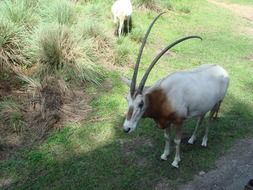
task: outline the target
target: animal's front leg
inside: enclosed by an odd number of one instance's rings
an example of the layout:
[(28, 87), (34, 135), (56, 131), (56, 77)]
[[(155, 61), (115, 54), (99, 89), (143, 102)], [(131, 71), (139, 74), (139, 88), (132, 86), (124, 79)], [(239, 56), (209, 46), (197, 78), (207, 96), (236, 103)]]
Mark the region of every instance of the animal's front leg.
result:
[(196, 135), (198, 127), (200, 126), (204, 118), (205, 114), (201, 116), (200, 116), (198, 120), (193, 133), (191, 137), (188, 141), (189, 144), (193, 144), (196, 139)]
[(178, 164), (181, 160), (180, 157), (180, 150), (181, 136), (181, 132), (182, 124), (177, 124), (176, 126), (175, 124), (176, 130), (176, 137), (174, 141), (176, 145), (176, 152), (174, 160), (172, 163), (172, 167), (173, 166), (177, 168), (179, 167)]
[(160, 158), (162, 159), (160, 160), (167, 160), (167, 158), (170, 153), (170, 135), (169, 137), (170, 133), (170, 126), (168, 126), (168, 127), (164, 129), (164, 133), (165, 143), (164, 151)]

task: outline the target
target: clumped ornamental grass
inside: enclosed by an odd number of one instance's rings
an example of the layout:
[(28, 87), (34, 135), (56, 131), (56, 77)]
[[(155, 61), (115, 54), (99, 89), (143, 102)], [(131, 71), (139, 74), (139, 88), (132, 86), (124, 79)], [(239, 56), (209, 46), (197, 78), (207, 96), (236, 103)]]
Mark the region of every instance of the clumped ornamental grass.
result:
[(96, 52), (93, 51), (92, 47), (92, 41), (82, 39), (82, 38), (75, 36), (71, 30), (65, 26), (61, 25), (53, 24), (49, 24), (40, 26), (35, 32), (30, 41), (30, 45), (27, 50), (27, 53), (30, 53), (29, 57), (31, 58), (33, 63), (39, 64), (41, 68), (40, 72), (41, 80), (47, 75), (56, 74), (59, 72), (64, 73), (67, 79), (76, 81), (87, 81), (95, 83), (99, 83), (100, 78), (99, 69), (96, 65)]
[(170, 0), (134, 0), (133, 3), (140, 7), (142, 7), (152, 10), (156, 11), (160, 11), (166, 9), (171, 10), (173, 9), (173, 5)]
[(57, 0), (55, 1), (41, 0), (40, 5), (41, 3), (40, 14), (42, 21), (47, 22), (56, 22), (60, 24), (70, 25), (73, 24), (76, 19), (75, 18), (75, 14), (74, 3), (68, 0)]
[(3, 17), (7, 19), (20, 26), (23, 26), (29, 29), (37, 23), (37, 18), (38, 18), (35, 13), (35, 10), (37, 6), (37, 0), (5, 0), (1, 2), (0, 3), (0, 11)]
[(0, 119), (1, 117), (0, 123), (7, 127), (9, 127), (5, 130), (10, 130), (17, 133), (21, 132), (25, 124), (23, 120), (23, 114), (22, 114), (20, 106), (13, 100), (11, 99), (5, 99), (0, 101)]
[(23, 39), (25, 35), (24, 28), (20, 26), (18, 26), (14, 23), (6, 18), (1, 18), (0, 16), (0, 64), (6, 68), (7, 67), (12, 66), (15, 64), (24, 64), (26, 61), (22, 51), (23, 44), (22, 39)]
[(119, 66), (127, 65), (133, 62), (132, 58), (133, 58), (135, 47), (134, 47), (132, 42), (127, 38), (123, 37), (118, 39), (114, 49), (113, 63), (116, 65), (121, 65)]

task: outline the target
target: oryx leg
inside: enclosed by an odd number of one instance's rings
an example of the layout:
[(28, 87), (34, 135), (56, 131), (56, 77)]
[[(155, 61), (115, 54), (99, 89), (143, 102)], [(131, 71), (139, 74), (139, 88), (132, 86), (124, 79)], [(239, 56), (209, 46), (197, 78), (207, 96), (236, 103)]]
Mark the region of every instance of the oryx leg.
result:
[(175, 125), (176, 129), (176, 136), (174, 140), (174, 141), (176, 145), (176, 152), (174, 160), (172, 163), (172, 167), (173, 166), (177, 168), (179, 167), (178, 164), (181, 161), (180, 156), (180, 147), (182, 132), (181, 133), (182, 127), (182, 123), (178, 124)]
[(162, 159), (160, 160), (167, 160), (167, 158), (170, 153), (170, 126), (168, 126), (168, 127), (164, 129), (164, 133), (165, 143), (164, 151), (160, 158)]
[(196, 139), (196, 134), (199, 127), (203, 121), (205, 114), (199, 117), (196, 125), (193, 133), (191, 137), (188, 141), (189, 144), (193, 144)]
[(127, 20), (127, 35), (130, 31), (130, 17), (128, 15)]
[(121, 35), (124, 23), (124, 19), (120, 18), (119, 21), (118, 35), (120, 38)]
[(220, 108), (220, 106), (222, 102), (222, 100), (220, 101), (214, 106), (212, 110), (213, 110), (214, 114), (213, 112), (213, 116), (212, 119), (217, 119), (219, 110)]
[(209, 114), (209, 117), (207, 125), (205, 127), (205, 134), (202, 140), (202, 142), (201, 146), (206, 147), (207, 147), (207, 146), (208, 137), (209, 127), (211, 123), (212, 118), (213, 120), (214, 115), (218, 113), (219, 105), (220, 107), (220, 102), (218, 102), (212, 109)]

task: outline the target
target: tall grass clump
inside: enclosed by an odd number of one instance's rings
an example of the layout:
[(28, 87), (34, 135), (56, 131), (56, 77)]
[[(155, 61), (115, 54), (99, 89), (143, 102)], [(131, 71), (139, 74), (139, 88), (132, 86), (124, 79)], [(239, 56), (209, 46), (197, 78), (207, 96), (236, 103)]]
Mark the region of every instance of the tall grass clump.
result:
[(145, 29), (143, 27), (139, 26), (135, 28), (134, 28), (130, 34), (130, 36), (131, 40), (132, 40), (138, 43), (141, 43), (143, 39), (145, 33)]
[(5, 18), (0, 18), (0, 64), (5, 66), (6, 67), (18, 64), (20, 65), (26, 63), (26, 60), (24, 56), (22, 48), (23, 48), (23, 43), (22, 39), (24, 38), (24, 28), (20, 26), (17, 25), (11, 21)]
[(98, 58), (101, 63), (105, 64), (111, 61), (113, 57), (113, 53), (112, 44), (113, 40), (112, 35), (112, 31), (107, 29), (107, 25), (104, 21), (105, 19), (108, 20), (106, 15), (101, 12), (101, 10), (105, 8), (104, 6), (104, 2), (100, 2), (102, 3), (86, 3), (86, 4), (82, 9), (76, 25), (72, 27), (77, 29), (76, 30), (76, 31), (79, 36), (86, 40), (92, 41), (93, 46)]
[(34, 35), (31, 39), (31, 44), (27, 50), (29, 52), (33, 62), (38, 64), (41, 66), (40, 75), (43, 78), (45, 75), (56, 74), (59, 72), (66, 74), (66, 78), (77, 81), (88, 81), (98, 83), (100, 78), (99, 70), (96, 64), (96, 52), (92, 50), (93, 45), (89, 40), (85, 40), (80, 37), (74, 35), (70, 29), (63, 25), (58, 25), (51, 24), (47, 25), (43, 25), (37, 29)]
[(134, 48), (132, 44), (129, 40), (130, 39), (124, 38), (119, 38), (116, 45), (115, 44), (114, 56), (113, 63), (116, 65), (121, 65), (119, 66), (128, 65), (134, 60), (132, 60), (133, 56)]
[(150, 10), (156, 11), (169, 10), (173, 10), (174, 8), (173, 4), (171, 0), (133, 0), (133, 3), (139, 7), (143, 7)]
[(158, 0), (134, 0), (133, 3), (140, 7), (142, 7), (152, 10), (156, 11), (160, 11), (162, 9), (161, 6), (160, 1)]
[(8, 130), (18, 133), (22, 131), (23, 127), (25, 124), (23, 120), (23, 114), (22, 114), (20, 106), (13, 100), (11, 99), (5, 99), (0, 101), (0, 116), (1, 120), (0, 121), (3, 125), (8, 127), (7, 131)]
[(78, 25), (76, 26), (78, 34), (79, 35), (84, 39), (89, 39), (93, 41), (94, 42), (93, 44), (95, 48), (95, 51), (98, 51), (99, 55), (106, 53), (107, 50), (111, 49), (111, 42), (112, 40), (107, 33), (107, 32), (103, 25), (95, 20), (94, 20), (91, 18), (86, 18), (78, 23)]
[(37, 16), (35, 13), (36, 12), (35, 10), (37, 6), (37, 1), (35, 0), (34, 1), (30, 0), (5, 0), (0, 3), (0, 11), (3, 17), (7, 19), (20, 26), (24, 26), (29, 29), (35, 25), (38, 21), (38, 17)]
[(55, 22), (61, 24), (69, 25), (73, 24), (75, 20), (75, 16), (74, 3), (68, 0), (58, 0), (54, 1), (45, 1), (47, 2), (42, 1), (41, 4), (40, 15), (43, 21), (52, 23)]

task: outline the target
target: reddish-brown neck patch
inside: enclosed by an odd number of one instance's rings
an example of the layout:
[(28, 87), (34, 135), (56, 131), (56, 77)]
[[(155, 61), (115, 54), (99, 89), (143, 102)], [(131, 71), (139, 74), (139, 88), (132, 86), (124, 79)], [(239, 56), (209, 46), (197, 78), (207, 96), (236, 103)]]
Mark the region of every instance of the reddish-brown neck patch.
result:
[(165, 92), (161, 89), (156, 89), (158, 90), (155, 90), (146, 95), (146, 100), (147, 108), (143, 116), (143, 117), (147, 117), (152, 118), (155, 120), (158, 125), (159, 128), (166, 128), (168, 123), (176, 123), (174, 124), (182, 123), (183, 119), (179, 118), (175, 112), (172, 108), (171, 104), (166, 96)]

